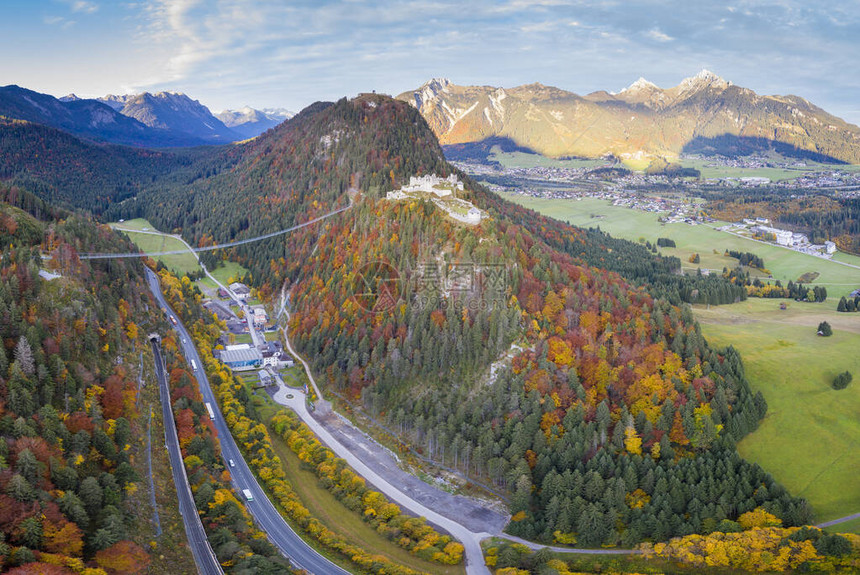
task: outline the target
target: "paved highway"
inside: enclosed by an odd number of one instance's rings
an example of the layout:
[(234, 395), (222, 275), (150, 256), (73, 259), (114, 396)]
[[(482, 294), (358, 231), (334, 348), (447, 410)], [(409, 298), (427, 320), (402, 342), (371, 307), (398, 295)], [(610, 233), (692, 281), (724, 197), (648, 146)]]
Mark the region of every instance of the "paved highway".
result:
[(152, 345), (162, 407), (166, 441), (174, 481), (179, 501), (179, 507), (184, 523), (188, 541), (197, 566), (198, 572), (202, 575), (223, 575), (224, 572), (210, 545), (195, 504), (184, 466), (170, 402), (170, 395), (159, 343), (152, 341)]
[[(215, 414), (214, 424), (218, 433), (222, 454), (232, 477), (232, 482), (238, 494), (242, 495), (242, 490), (249, 489), (253, 496), (253, 501), (245, 501), (245, 505), (259, 527), (290, 561), (293, 565), (314, 575), (349, 575), (349, 573), (322, 556), (297, 535), (286, 522), (264, 492), (245, 461), (222, 415), (218, 404), (211, 389), (200, 358), (190, 336), (181, 321), (172, 312), (167, 312), (177, 318), (175, 328), (180, 337), (180, 344), (190, 366), (193, 359), (199, 368), (193, 373), (197, 379), (204, 402), (210, 403)], [(146, 273), (150, 289), (161, 307), (170, 310), (162, 294), (156, 274), (147, 268)], [(228, 464), (232, 459), (234, 466)]]

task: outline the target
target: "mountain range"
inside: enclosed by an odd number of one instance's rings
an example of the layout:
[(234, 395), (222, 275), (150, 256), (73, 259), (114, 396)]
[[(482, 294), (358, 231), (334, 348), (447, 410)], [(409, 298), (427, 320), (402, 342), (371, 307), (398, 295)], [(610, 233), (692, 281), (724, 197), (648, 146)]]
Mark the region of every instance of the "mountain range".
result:
[(246, 106), (237, 110), (224, 110), (215, 116), (227, 127), (245, 139), (254, 137), (278, 125), (293, 116), (292, 112), (282, 108), (272, 108), (259, 110)]
[(56, 128), (90, 140), (142, 147), (178, 147), (229, 143), (255, 137), (287, 119), (291, 114), (284, 109), (257, 110), (246, 106), (238, 111), (225, 111), (216, 116), (204, 105), (184, 94), (175, 92), (143, 93), (135, 95), (109, 95), (95, 99), (83, 99), (73, 94), (58, 98), (16, 86), (0, 87), (0, 115), (10, 119), (23, 120)]
[(773, 147), (786, 154), (853, 163), (860, 163), (860, 128), (836, 117), (798, 96), (762, 96), (705, 70), (671, 88), (663, 89), (641, 78), (620, 92), (597, 91), (584, 96), (538, 83), (510, 88), (456, 85), (443, 78), (432, 79), (417, 89), (400, 94), (397, 98), (409, 103), (420, 111), (443, 145), (476, 143), (492, 138), (506, 138), (516, 145), (547, 156), (600, 157), (610, 154), (623, 160), (646, 162), (654, 158), (674, 159), (684, 152), (715, 153), (731, 156)]
[(206, 142), (191, 135), (166, 129), (149, 127), (136, 119), (124, 115), (105, 103), (96, 100), (67, 98), (63, 100), (13, 85), (0, 87), (0, 115), (9, 119), (22, 120), (55, 128), (89, 140), (144, 147), (167, 147), (200, 145)]
[(170, 92), (160, 92), (153, 94), (145, 92), (140, 94), (127, 96), (117, 96), (111, 95), (98, 99), (124, 115), (135, 119), (152, 128), (163, 129), (182, 133), (209, 143), (227, 143), (241, 139), (240, 135), (226, 126), (210, 112), (206, 106), (182, 93)]

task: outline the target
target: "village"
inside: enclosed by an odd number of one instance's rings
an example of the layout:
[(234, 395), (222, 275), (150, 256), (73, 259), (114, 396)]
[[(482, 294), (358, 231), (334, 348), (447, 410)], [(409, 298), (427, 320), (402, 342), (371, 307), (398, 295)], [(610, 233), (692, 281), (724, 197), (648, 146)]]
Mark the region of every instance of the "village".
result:
[(812, 244), (806, 234), (791, 231), (770, 226), (770, 221), (766, 218), (759, 217), (754, 219), (745, 219), (741, 222), (727, 224), (716, 229), (718, 230), (789, 248), (802, 253), (830, 260), (838, 250), (836, 244), (831, 241), (826, 241), (822, 244)]
[(280, 336), (279, 326), (271, 320), (263, 304), (253, 298), (251, 288), (240, 282), (235, 282), (226, 287), (220, 287), (209, 299), (205, 299), (202, 306), (226, 324), (226, 329), (218, 339), (212, 353), (245, 382), (261, 387), (291, 385), (300, 380), (300, 368), (296, 367), (295, 360), (284, 348)]

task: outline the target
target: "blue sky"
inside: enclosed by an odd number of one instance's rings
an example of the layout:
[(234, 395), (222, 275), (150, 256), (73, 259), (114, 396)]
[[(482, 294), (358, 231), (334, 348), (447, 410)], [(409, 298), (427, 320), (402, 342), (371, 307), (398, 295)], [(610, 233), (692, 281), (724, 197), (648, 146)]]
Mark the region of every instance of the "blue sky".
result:
[(395, 0), (384, 2), (353, 0), (4, 0), (0, 13), (0, 85), (15, 84), (60, 96), (73, 91), (82, 96), (161, 90), (184, 91), (216, 111), (240, 106), (301, 108), (314, 101), (372, 90), (394, 94), (414, 88), (432, 77), (444, 76), (459, 84), (482, 84), (509, 87), (536, 81), (582, 94), (601, 89), (618, 91), (641, 76), (666, 88), (705, 67), (731, 81), (764, 94), (796, 94), (851, 122), (860, 123), (860, 1), (824, 2), (781, 0), (755, 2), (689, 0), (685, 2), (637, 1), (497, 0)]

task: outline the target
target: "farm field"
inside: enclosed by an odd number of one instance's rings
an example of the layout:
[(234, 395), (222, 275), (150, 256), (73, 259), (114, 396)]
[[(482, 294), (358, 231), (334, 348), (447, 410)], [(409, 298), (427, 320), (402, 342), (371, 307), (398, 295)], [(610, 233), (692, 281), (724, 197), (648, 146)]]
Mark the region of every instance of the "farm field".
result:
[[(831, 261), (715, 230), (723, 223), (710, 224), (715, 228), (704, 225), (693, 226), (683, 223), (661, 224), (657, 219), (659, 214), (615, 206), (606, 200), (587, 198), (581, 200), (565, 199), (545, 199), (504, 192), (503, 197), (544, 214), (580, 227), (597, 227), (615, 236), (635, 241), (642, 239), (655, 243), (658, 237), (670, 238), (676, 242), (678, 248), (660, 248), (662, 254), (679, 257), (683, 267), (693, 270), (697, 267), (720, 270), (737, 265), (737, 260), (722, 255), (726, 249), (750, 252), (762, 257), (773, 278), (786, 284), (790, 280), (796, 282), (801, 275), (808, 272), (817, 272), (821, 275), (811, 284), (827, 287), (829, 299), (834, 307), (839, 298), (860, 287), (860, 270)], [(836, 260), (860, 267), (860, 257), (839, 253)], [(688, 262), (689, 256), (699, 252), (701, 260), (698, 266)]]
[[(120, 223), (113, 223), (109, 225), (117, 230), (127, 234), (132, 241), (143, 251), (147, 253), (187, 250), (186, 244), (176, 238), (158, 231), (145, 219), (138, 218)], [(170, 270), (182, 275), (200, 270), (197, 259), (193, 253), (189, 251), (187, 253), (161, 256), (156, 258), (164, 263)]]
[[(741, 352), (747, 376), (754, 390), (761, 390), (770, 407), (759, 429), (745, 438), (738, 447), (744, 457), (759, 464), (795, 495), (807, 498), (812, 504), (818, 523), (860, 511), (860, 460), (857, 449), (860, 439), (860, 388), (856, 380), (844, 390), (834, 391), (829, 385), (836, 374), (847, 370), (860, 377), (860, 356), (855, 352), (860, 346), (860, 322), (855, 314), (838, 313), (828, 304), (790, 302), (787, 310), (779, 310), (779, 300), (752, 299), (741, 303), (707, 309), (697, 306), (694, 311), (709, 342), (719, 347), (732, 345)], [(827, 320), (833, 328), (833, 337), (816, 336), (817, 323)], [(832, 527), (832, 531), (860, 531), (860, 520)]]
[[(818, 172), (833, 169), (834, 165), (824, 164), (805, 160), (806, 166), (801, 167), (781, 168), (768, 167), (756, 168), (747, 168), (712, 165), (714, 161), (695, 158), (681, 158), (678, 162), (682, 167), (699, 169), (703, 179), (716, 178), (764, 177), (774, 181), (780, 181), (794, 179), (813, 172)], [(837, 169), (845, 171), (857, 171), (860, 166), (846, 165), (839, 165)]]
[(601, 159), (574, 158), (566, 159), (560, 159), (552, 158), (538, 154), (522, 152), (502, 152), (498, 146), (494, 146), (491, 150), (491, 154), (486, 158), (490, 161), (495, 161), (508, 168), (513, 168), (517, 167), (521, 168), (542, 167), (565, 168), (595, 168), (607, 165), (611, 165), (611, 162)]

